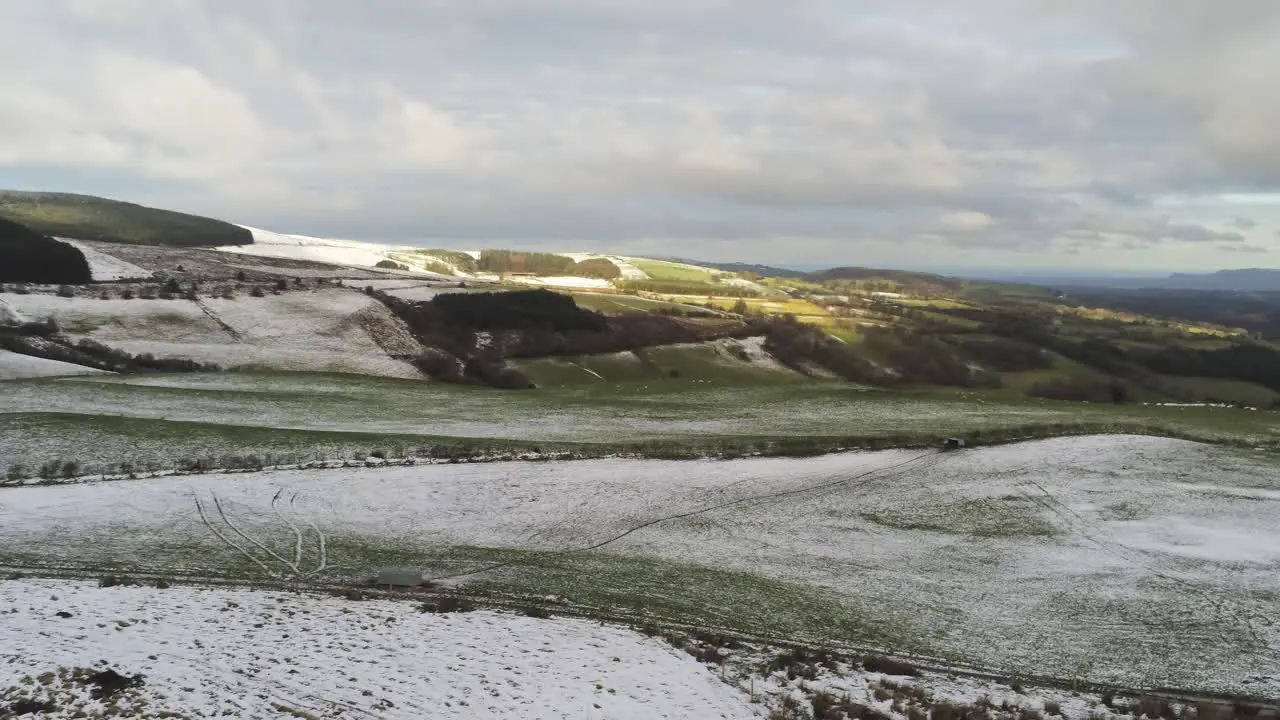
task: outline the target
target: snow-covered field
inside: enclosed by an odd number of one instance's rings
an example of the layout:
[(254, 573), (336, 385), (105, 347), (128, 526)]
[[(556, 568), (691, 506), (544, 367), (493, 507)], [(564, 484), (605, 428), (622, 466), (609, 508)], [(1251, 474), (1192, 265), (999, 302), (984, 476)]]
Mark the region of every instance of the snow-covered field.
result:
[(243, 226), (253, 234), (254, 241), (252, 245), (218, 247), (219, 251), (243, 255), (314, 261), (346, 266), (373, 267), (380, 261), (388, 259), (388, 253), (413, 249), (351, 240), (323, 238), (278, 233), (253, 227)]
[(185, 300), (135, 300), (5, 294), (0, 299), (30, 320), (54, 319), (73, 339), (90, 338), (127, 351), (217, 363), (227, 368), (248, 367), (298, 371), (351, 372), (390, 377), (417, 378), (422, 375), (407, 362), (391, 357), (418, 355), (420, 347), (401, 322), (380, 303), (353, 289), (334, 289), (319, 291), (296, 291), (259, 298), (244, 296), (233, 299), (205, 298), (198, 303)]
[[(509, 561), (504, 570), (461, 577), (458, 581), (588, 600), (606, 596), (612, 605), (642, 610), (695, 596), (698, 620), (732, 626), (752, 622), (754, 632), (791, 632), (948, 658), (1008, 672), (1071, 676), (1087, 664), (1089, 679), (1241, 692), (1280, 692), (1276, 598), (1280, 596), (1280, 469), (1270, 455), (1151, 438), (1087, 437), (938, 454), (898, 451), (793, 459), (670, 462), (618, 460), (198, 476), (65, 487), (30, 487), (0, 491), (0, 552), (29, 564), (122, 564), (132, 569), (293, 574), (288, 564), (254, 550), (255, 563), (228, 542), (244, 532), (302, 568), (326, 567), (319, 576), (359, 575), (394, 557), (446, 576)], [(591, 554), (558, 553), (605, 543)], [(606, 590), (616, 582), (627, 588), (621, 596)]]
[(26, 699), (53, 699), (61, 708), (40, 718), (99, 717), (107, 703), (89, 698), (89, 687), (57, 677), (60, 669), (114, 670), (127, 677), (143, 674), (143, 685), (123, 691), (114, 703), (129, 717), (311, 717), (444, 718), (701, 719), (757, 717), (758, 708), (689, 656), (658, 640), (627, 630), (579, 620), (550, 620), (487, 612), (447, 614), (422, 613), (410, 602), (355, 601), (301, 594), (228, 589), (111, 587), (55, 580), (0, 580), (0, 712), (6, 688)]
[(513, 277), (509, 280), (517, 283), (540, 286), (583, 289), (604, 289), (612, 287), (612, 282), (603, 279), (568, 276), (549, 276), (547, 277)]
[(68, 363), (14, 353), (0, 348), (0, 381), (31, 378), (107, 374), (102, 371)]
[(96, 281), (108, 281), (138, 279), (148, 279), (154, 276), (152, 272), (117, 258), (101, 251), (86, 242), (59, 237), (54, 239), (77, 248), (81, 251), (89, 265), (92, 279)]

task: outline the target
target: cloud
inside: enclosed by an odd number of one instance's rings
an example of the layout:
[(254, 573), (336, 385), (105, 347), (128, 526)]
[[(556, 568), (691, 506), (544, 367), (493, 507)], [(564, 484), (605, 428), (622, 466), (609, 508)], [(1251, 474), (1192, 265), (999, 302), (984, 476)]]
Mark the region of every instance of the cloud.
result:
[[(1279, 6), (1270, 0), (1242, 0), (1216, 5), (1195, 0), (975, 0), (960, 7), (915, 0), (801, 0), (783, 5), (762, 0), (439, 0), (381, 3), (378, 13), (338, 0), (11, 0), (0, 9), (0, 172), (14, 181), (140, 199), (285, 231), (391, 239), (458, 238), (480, 243), (616, 248), (747, 260), (899, 264), (929, 257), (988, 263), (1175, 263), (1204, 268), (1223, 247), (1248, 252), (1278, 246), (1275, 238), (1213, 197), (1280, 191), (1280, 106), (1267, 70), (1280, 64)], [(1168, 197), (1198, 198), (1196, 214), (1169, 209)]]

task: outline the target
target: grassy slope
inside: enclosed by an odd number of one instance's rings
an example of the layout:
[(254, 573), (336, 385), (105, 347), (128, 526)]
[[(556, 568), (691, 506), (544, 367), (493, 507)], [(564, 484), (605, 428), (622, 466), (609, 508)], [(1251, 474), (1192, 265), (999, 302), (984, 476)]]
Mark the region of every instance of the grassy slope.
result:
[(711, 271), (701, 268), (663, 261), (643, 259), (632, 259), (631, 262), (635, 267), (644, 272), (653, 280), (665, 281), (702, 282), (710, 284), (712, 280)]
[(0, 190), (0, 216), (23, 224), (46, 235), (134, 244), (181, 246), (185, 247), (251, 244), (253, 240), (250, 232), (235, 225), (218, 220), (96, 197), (59, 193), (46, 193)]
[(205, 458), (220, 466), (225, 456), (274, 453), (298, 459), (339, 458), (380, 448), (393, 455), (446, 454), (474, 449), (500, 452), (526, 449), (563, 450), (589, 456), (623, 452), (661, 457), (744, 451), (807, 452), (849, 447), (932, 446), (943, 436), (960, 435), (987, 441), (1035, 435), (1113, 431), (1158, 434), (1245, 445), (1280, 447), (1275, 414), (1224, 408), (1090, 405), (1026, 399), (1005, 391), (987, 392), (922, 391), (911, 393), (861, 390), (844, 383), (788, 379), (785, 375), (751, 377), (757, 370), (729, 366), (708, 381), (707, 368), (719, 363), (690, 353), (680, 361), (701, 366), (704, 377), (656, 378), (640, 362), (599, 358), (583, 363), (597, 373), (631, 381), (578, 384), (569, 380), (590, 374), (566, 364), (544, 372), (545, 389), (519, 393), (370, 377), (279, 373), (14, 381), (5, 383), (7, 405), (0, 413), (0, 434), (6, 438), (0, 464), (20, 463), (30, 469), (57, 458), (99, 467), (126, 462), (171, 467), (182, 459)]

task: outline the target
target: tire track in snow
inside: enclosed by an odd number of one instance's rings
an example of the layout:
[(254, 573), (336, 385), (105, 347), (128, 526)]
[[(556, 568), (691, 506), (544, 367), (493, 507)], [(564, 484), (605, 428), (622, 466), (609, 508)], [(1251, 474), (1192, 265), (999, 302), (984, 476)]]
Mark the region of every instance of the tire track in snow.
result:
[[(808, 486), (739, 498), (684, 512), (663, 516), (641, 523), (613, 536), (590, 545), (553, 551), (551, 555), (561, 556), (598, 550), (643, 530), (665, 522), (689, 518), (740, 505), (757, 502), (765, 502), (833, 488), (848, 483), (862, 481), (852, 487), (859, 487), (879, 478), (873, 477), (878, 473), (889, 471), (899, 471), (895, 477), (905, 473), (902, 469), (926, 458), (939, 456), (942, 451), (930, 450), (903, 461), (884, 467), (872, 469), (852, 476)], [(480, 569), (425, 578), (430, 582), (468, 577), (522, 564), (522, 560), (512, 560), (495, 563)]]

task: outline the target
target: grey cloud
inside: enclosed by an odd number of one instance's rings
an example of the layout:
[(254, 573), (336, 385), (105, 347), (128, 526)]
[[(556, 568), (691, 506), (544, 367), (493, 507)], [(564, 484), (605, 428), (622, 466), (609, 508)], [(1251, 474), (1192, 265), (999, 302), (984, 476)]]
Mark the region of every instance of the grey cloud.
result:
[(1178, 246), (1206, 257), (1214, 246), (1259, 247), (1251, 228), (1220, 218), (1231, 230), (1162, 215), (1152, 204), (1162, 195), (1280, 188), (1280, 113), (1256, 68), (1278, 65), (1274, 3), (1242, 0), (1208, 10), (1200, 0), (1106, 2), (1091, 0), (980, 0), (951, 8), (918, 0), (868, 2), (732, 0), (388, 0), (360, 5), (332, 0), (154, 0), (71, 0), (13, 0), (0, 6), (0, 69), (0, 79), (13, 90), (0, 100), (0, 171), (40, 167), (40, 177), (91, 167), (113, 179), (100, 192), (128, 196), (128, 188), (168, 183), (154, 201), (285, 231), (390, 239), (445, 237), (553, 247), (565, 241), (623, 246), (696, 243), (723, 253), (760, 249), (784, 236), (811, 261), (841, 262), (858, 247), (905, 240), (990, 254)]

